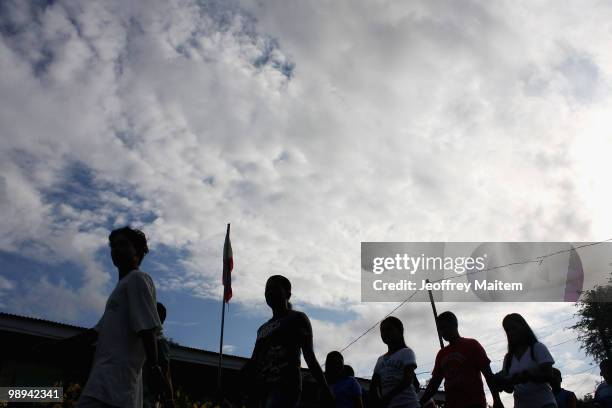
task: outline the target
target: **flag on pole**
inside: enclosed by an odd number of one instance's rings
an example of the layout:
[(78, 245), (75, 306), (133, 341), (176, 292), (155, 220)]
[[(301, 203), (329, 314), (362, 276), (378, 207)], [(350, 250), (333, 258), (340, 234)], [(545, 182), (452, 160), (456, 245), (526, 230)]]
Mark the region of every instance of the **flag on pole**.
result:
[(223, 276), (222, 280), (224, 288), (224, 294), (223, 298), (225, 303), (228, 303), (232, 296), (231, 279), (231, 272), (233, 268), (233, 254), (230, 239), (230, 224), (227, 224), (227, 230), (223, 250)]

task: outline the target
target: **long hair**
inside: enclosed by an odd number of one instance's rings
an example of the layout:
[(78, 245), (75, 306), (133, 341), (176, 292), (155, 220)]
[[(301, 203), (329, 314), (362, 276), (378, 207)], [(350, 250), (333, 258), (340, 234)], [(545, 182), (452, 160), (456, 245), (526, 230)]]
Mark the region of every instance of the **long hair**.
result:
[(386, 324), (387, 324), (391, 325), (395, 327), (400, 331), (401, 335), (401, 339), (402, 347), (407, 348), (407, 346), (404, 339), (404, 329), (403, 324), (399, 318), (392, 316), (387, 316), (382, 322), (381, 320), (380, 327), (381, 327)]
[[(380, 327), (384, 324), (389, 324), (396, 327), (400, 331), (401, 335), (401, 345), (404, 349), (408, 347), (405, 341), (404, 336), (404, 329), (403, 324), (400, 319), (393, 316), (389, 316), (382, 321), (381, 320)], [(420, 388), (420, 384), (415, 374), (412, 381), (413, 388), (418, 391)]]
[(507, 324), (512, 323), (519, 327), (524, 337), (521, 343), (527, 345), (530, 350), (531, 358), (534, 359), (534, 354), (533, 347), (538, 341), (537, 337), (523, 316), (517, 313), (512, 313), (505, 316), (502, 322), (502, 325), (506, 331), (506, 334), (508, 342), (508, 346), (507, 353), (504, 360), (504, 368), (508, 370), (513, 355), (516, 350), (516, 344), (512, 344), (508, 335), (506, 328)]
[(291, 283), (288, 278), (282, 275), (273, 275), (268, 278), (266, 285), (270, 283), (271, 282), (275, 282), (279, 284), (284, 290), (288, 297), (287, 298), (287, 305), (289, 310), (293, 309), (292, 308), (292, 304), (288, 300), (291, 294)]

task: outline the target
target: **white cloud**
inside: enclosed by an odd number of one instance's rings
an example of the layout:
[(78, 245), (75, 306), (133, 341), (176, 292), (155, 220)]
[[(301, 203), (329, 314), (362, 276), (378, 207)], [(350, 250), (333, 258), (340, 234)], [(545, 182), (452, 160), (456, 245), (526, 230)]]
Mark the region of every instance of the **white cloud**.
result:
[[(611, 198), (604, 174), (610, 171), (609, 94), (612, 69), (611, 32), (605, 31), (612, 12), (606, 3), (579, 4), (492, 2), (487, 3), (405, 2), (228, 2), (154, 1), (144, 4), (117, 2), (94, 3), (66, 0), (32, 13), (24, 1), (4, 4), (0, 48), (0, 120), (3, 124), (0, 143), (0, 250), (17, 252), (28, 242), (27, 256), (57, 262), (69, 260), (82, 266), (85, 285), (75, 290), (41, 279), (15, 307), (26, 308), (35, 296), (63, 296), (62, 311), (76, 306), (101, 311), (103, 298), (88, 298), (106, 285), (110, 276), (92, 255), (105, 245), (107, 228), (129, 222), (142, 223), (154, 250), (163, 244), (186, 251), (181, 272), (158, 281), (161, 287), (217, 297), (221, 246), (226, 222), (231, 222), (235, 257), (234, 300), (249, 306), (260, 303), (266, 276), (281, 272), (292, 279), (295, 301), (305, 305), (354, 310), (360, 317), (333, 330), (326, 321), (314, 323), (322, 333), (320, 350), (326, 350), (348, 339), (382, 315), (387, 305), (359, 305), (359, 241), (423, 241), (594, 240), (608, 238)], [(458, 305), (471, 329), (468, 310), (495, 325), (509, 308), (528, 311), (534, 324), (545, 324), (547, 313), (569, 313), (549, 305)], [(76, 162), (78, 171), (88, 170), (94, 193), (84, 204), (51, 199), (49, 194), (66, 192)], [(419, 330), (427, 327), (430, 312), (420, 303), (405, 317)], [(360, 369), (371, 366), (371, 348), (356, 344)], [(435, 336), (419, 353), (432, 355)], [(482, 338), (499, 338), (499, 333), (474, 331)]]

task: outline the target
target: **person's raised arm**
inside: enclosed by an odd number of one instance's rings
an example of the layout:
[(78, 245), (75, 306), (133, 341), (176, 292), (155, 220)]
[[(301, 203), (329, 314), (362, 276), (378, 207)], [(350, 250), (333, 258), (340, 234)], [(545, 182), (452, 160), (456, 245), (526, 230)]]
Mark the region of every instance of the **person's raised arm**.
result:
[(420, 405), (423, 406), (432, 398), (437, 391), (441, 384), (444, 377), (432, 376), (423, 394), (420, 399)]

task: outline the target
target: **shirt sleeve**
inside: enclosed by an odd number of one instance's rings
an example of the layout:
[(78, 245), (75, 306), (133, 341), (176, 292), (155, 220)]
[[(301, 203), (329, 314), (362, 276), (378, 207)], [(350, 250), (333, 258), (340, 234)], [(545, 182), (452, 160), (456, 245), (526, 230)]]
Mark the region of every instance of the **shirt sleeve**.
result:
[(300, 312), (300, 314), (298, 317), (298, 334), (302, 343), (306, 338), (311, 337), (312, 339), (313, 333), (311, 323), (309, 319), (306, 314)]
[(472, 344), (472, 356), (473, 360), (478, 368), (482, 371), (484, 369), (490, 364), (490, 360), (487, 355), (486, 352), (482, 346), (478, 341), (474, 340)]
[(411, 366), (415, 367), (417, 366), (416, 361), (416, 357), (414, 351), (409, 348), (407, 348), (402, 351), (402, 359), (404, 366)]
[(161, 331), (161, 323), (157, 313), (155, 288), (152, 280), (147, 274), (140, 272), (131, 272), (136, 275), (130, 277), (127, 287), (130, 328), (137, 333), (143, 330), (147, 330), (156, 328)]
[(535, 360), (537, 364), (553, 363), (555, 362), (552, 356), (547, 348), (543, 343), (538, 342), (533, 345), (533, 355)]

